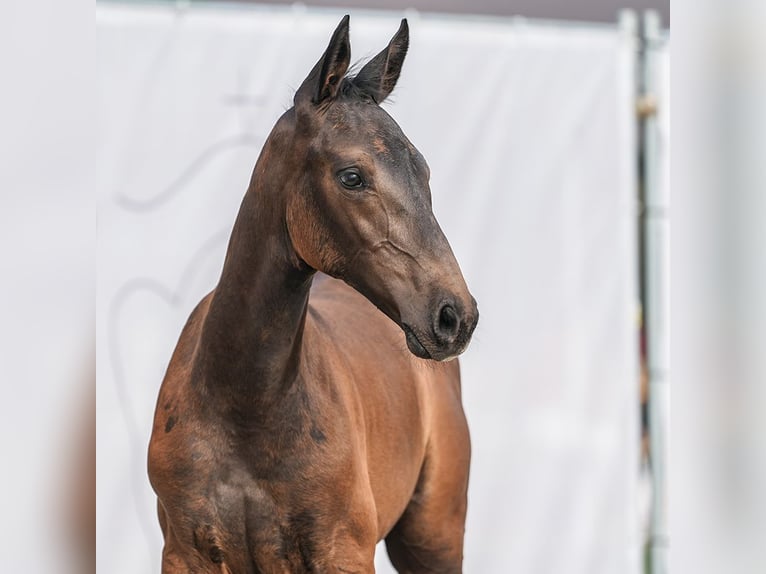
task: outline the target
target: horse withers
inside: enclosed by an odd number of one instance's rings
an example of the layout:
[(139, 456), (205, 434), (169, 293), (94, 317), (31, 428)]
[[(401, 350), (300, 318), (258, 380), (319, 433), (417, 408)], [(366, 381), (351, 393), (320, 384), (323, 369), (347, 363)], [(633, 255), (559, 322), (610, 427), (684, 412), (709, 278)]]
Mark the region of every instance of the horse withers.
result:
[(380, 105), (397, 83), (408, 46), (406, 19), (387, 47), (352, 76), (347, 75), (350, 59), (349, 18), (343, 18), (325, 52), (295, 94), (294, 105), (278, 121), (264, 145), (233, 229), (219, 283), (195, 308), (181, 334), (160, 390), (149, 451), (149, 478), (158, 498), (159, 520), (164, 537), (162, 573), (373, 573), (375, 545), (384, 538), (393, 565), (402, 573), (461, 573), (470, 451), (469, 433), (461, 403), (460, 374), (456, 357), (467, 347), (479, 315), (451, 249), (432, 213), (428, 164)]

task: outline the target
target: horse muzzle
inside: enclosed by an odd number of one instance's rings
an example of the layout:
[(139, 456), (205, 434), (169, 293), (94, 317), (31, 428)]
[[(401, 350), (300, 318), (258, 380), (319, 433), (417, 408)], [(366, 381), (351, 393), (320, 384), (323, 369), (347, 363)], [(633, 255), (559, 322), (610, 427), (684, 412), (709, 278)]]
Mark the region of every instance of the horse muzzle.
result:
[(439, 361), (448, 361), (460, 355), (467, 347), (477, 324), (479, 315), (475, 299), (470, 296), (470, 303), (466, 306), (455, 300), (443, 300), (437, 305), (432, 308), (430, 324), (427, 328), (419, 328), (412, 323), (402, 322), (402, 328), (405, 334), (408, 349), (417, 357)]

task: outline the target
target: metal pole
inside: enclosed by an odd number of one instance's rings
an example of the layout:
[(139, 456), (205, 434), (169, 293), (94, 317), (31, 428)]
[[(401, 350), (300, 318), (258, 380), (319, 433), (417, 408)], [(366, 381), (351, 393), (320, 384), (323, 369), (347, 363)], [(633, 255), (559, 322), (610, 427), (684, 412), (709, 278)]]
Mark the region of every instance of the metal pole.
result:
[(650, 535), (650, 561), (652, 574), (667, 574), (669, 539), (667, 512), (666, 464), (669, 397), (669, 230), (669, 204), (668, 189), (661, 181), (662, 146), (669, 143), (660, 139), (658, 114), (666, 114), (669, 101), (661, 101), (657, 49), (661, 43), (660, 18), (656, 11), (647, 11), (643, 19), (643, 64), (642, 69), (644, 92), (640, 100), (646, 110), (642, 113), (644, 178), (644, 251), (645, 255), (644, 312), (646, 328), (649, 387), (649, 427), (652, 480), (652, 501)]

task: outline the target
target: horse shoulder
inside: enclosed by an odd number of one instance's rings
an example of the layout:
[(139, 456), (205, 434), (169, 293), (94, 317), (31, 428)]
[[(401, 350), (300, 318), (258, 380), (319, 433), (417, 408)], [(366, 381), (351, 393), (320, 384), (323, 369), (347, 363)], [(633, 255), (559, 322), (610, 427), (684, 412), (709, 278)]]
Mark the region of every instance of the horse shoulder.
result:
[(196, 426), (193, 407), (190, 403), (188, 388), (191, 378), (193, 358), (212, 294), (212, 292), (200, 301), (191, 313), (182, 331), (170, 361), (161, 385), (156, 406), (148, 454), (149, 476), (155, 488), (162, 488), (164, 482), (176, 480), (179, 472), (184, 473), (185, 464), (180, 466), (176, 462), (200, 457), (193, 442), (193, 433), (178, 431), (183, 427)]

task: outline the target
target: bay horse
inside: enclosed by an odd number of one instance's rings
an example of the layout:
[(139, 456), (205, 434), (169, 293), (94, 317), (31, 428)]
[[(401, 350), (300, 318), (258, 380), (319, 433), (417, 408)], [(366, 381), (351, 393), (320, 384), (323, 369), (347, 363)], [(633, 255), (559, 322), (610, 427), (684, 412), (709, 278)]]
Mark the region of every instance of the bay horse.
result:
[(432, 213), (428, 164), (380, 105), (397, 83), (410, 39), (406, 19), (386, 48), (350, 76), (349, 17), (343, 17), (324, 54), (295, 93), (293, 106), (281, 116), (263, 146), (234, 226), (218, 284), (193, 310), (181, 334), (160, 389), (148, 455), (149, 478), (158, 499), (159, 521), (164, 538), (162, 574), (373, 573), (376, 542), (384, 539), (393, 565), (402, 573), (461, 573), (470, 451), (469, 433), (462, 406), (458, 355), (467, 347), (479, 315), (450, 246)]

